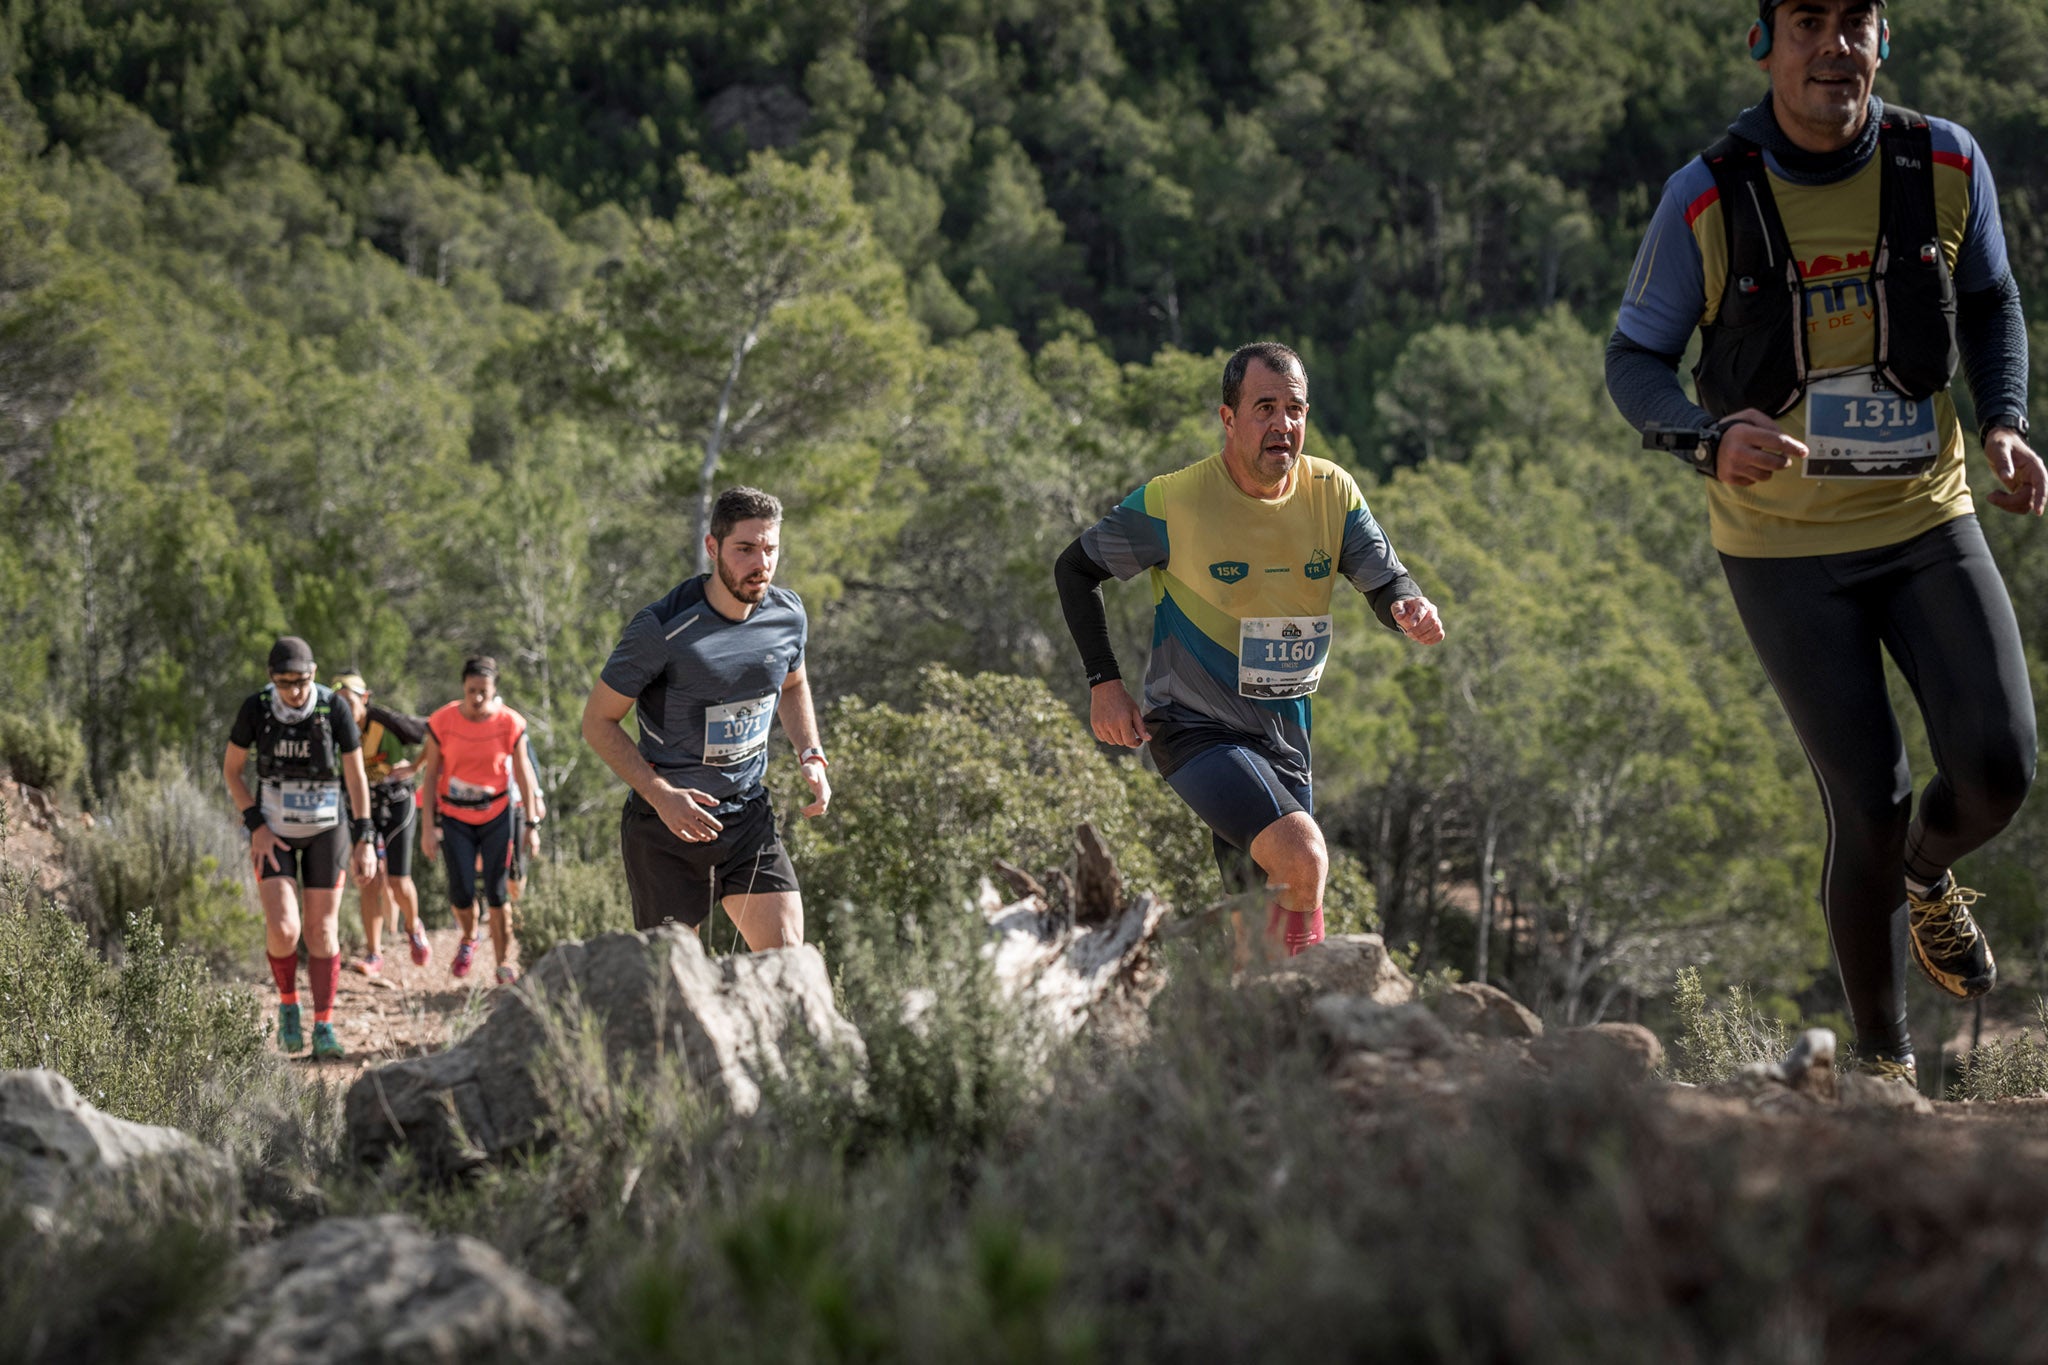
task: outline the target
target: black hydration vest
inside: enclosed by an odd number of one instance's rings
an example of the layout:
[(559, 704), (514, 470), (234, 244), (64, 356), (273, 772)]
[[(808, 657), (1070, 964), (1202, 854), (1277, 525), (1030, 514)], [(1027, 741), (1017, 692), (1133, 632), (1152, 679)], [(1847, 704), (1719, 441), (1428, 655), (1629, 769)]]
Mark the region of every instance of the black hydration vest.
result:
[(312, 709), (306, 719), (289, 725), (278, 720), (271, 704), (275, 689), (267, 686), (259, 696), (262, 718), (254, 746), (259, 778), (327, 781), (340, 778), (339, 757), (330, 714), (334, 695), (329, 688), (316, 684)]
[[(1717, 321), (1702, 329), (1702, 354), (1693, 372), (1701, 405), (1718, 418), (1751, 406), (1780, 417), (1804, 397), (1809, 373), (1806, 289), (1782, 223), (1758, 145), (1729, 132), (1703, 154), (1717, 187), (1728, 237), (1729, 267)], [(1873, 258), (1875, 369), (1899, 395), (1918, 402), (1948, 387), (1958, 361), (1955, 289), (1937, 229), (1932, 132), (1924, 115), (1888, 104), (1883, 111), (1877, 156), (1881, 164), (1879, 233)]]

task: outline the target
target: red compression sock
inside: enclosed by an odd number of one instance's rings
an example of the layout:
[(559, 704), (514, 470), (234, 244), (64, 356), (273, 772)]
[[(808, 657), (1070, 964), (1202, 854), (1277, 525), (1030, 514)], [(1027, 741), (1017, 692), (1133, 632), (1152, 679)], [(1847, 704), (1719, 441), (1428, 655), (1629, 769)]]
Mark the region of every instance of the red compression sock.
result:
[(316, 1022), (331, 1022), (336, 993), (339, 964), (339, 957), (308, 957), (308, 970)]
[(277, 956), (266, 954), (283, 1004), (296, 1004), (298, 1000), (296, 985), (297, 971), (297, 955)]
[(1282, 942), (1289, 957), (1297, 955), (1307, 947), (1323, 941), (1325, 936), (1323, 908), (1319, 905), (1311, 911), (1301, 912), (1288, 910), (1276, 900), (1270, 907), (1266, 933), (1269, 939)]

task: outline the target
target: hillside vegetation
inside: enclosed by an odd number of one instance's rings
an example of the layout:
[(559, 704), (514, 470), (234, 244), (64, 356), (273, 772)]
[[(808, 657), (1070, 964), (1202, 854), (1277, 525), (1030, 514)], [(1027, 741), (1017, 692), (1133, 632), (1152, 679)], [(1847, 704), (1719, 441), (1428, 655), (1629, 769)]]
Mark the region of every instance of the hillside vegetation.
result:
[[(1346, 594), (1315, 733), (1322, 815), (1344, 857), (1348, 902), (1425, 970), (1484, 971), (1550, 1016), (1578, 1021), (1653, 1008), (1682, 964), (1750, 985), (1781, 1014), (1833, 1010), (1813, 889), (1821, 824), (1808, 776), (1725, 602), (1694, 482), (1636, 445), (1603, 396), (1599, 360), (1629, 256), (1663, 178), (1763, 87), (1739, 42), (1746, 12), (1722, 3), (1046, 2), (600, 6), (541, 0), (121, 5), (61, 0), (9, 9), (0, 26), (0, 699), (23, 759), (45, 761), (101, 813), (164, 808), (150, 786), (189, 781), (210, 795), (228, 720), (281, 630), (311, 639), (328, 675), (357, 667), (390, 703), (422, 711), (453, 695), (464, 654), (498, 654), (560, 817), (534, 914), (564, 931), (615, 922), (614, 782), (575, 737), (582, 697), (624, 619), (691, 569), (694, 516), (708, 486), (747, 479), (789, 504), (785, 576), (812, 608), (812, 676), (823, 695), (844, 813), (803, 835), (806, 873), (863, 916), (949, 905), (989, 849), (945, 834), (894, 860), (905, 801), (1056, 850), (1072, 817), (1136, 820), (1177, 900), (1213, 892), (1193, 823), (1148, 775), (1091, 751), (1048, 567), (1061, 545), (1141, 479), (1212, 450), (1218, 350), (1271, 334), (1308, 355), (1318, 451), (1348, 463), (1452, 630), (1441, 650), (1405, 648)], [(2048, 181), (2039, 157), (2048, 23), (2018, 0), (1919, 0), (1900, 9), (1881, 91), (1970, 124), (1998, 172), (2016, 272), (2039, 312), (2048, 280)], [(2037, 804), (1965, 874), (1991, 894), (2002, 961), (2044, 951), (2037, 877), (2048, 838)], [(191, 863), (109, 880), (97, 934), (146, 909), (166, 927), (220, 926), (221, 860), (193, 838)], [(980, 825), (953, 788), (908, 791), (935, 735), (973, 763), (961, 724), (1056, 736), (990, 766), (986, 782), (1015, 827)], [(1989, 523), (2031, 641), (2048, 640), (2048, 560), (2016, 518)], [(1148, 606), (1137, 589), (1111, 594), (1121, 654), (1136, 669)], [(1080, 769), (1119, 812), (1045, 806)], [(1477, 934), (1470, 889), (1484, 877), (1501, 893), (1493, 934)]]

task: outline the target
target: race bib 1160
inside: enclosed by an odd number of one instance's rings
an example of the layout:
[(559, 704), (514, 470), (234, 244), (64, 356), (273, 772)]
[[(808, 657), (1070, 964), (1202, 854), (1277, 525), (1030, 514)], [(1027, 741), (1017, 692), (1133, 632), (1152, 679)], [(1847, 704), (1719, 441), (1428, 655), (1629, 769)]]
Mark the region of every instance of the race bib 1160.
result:
[(1316, 690), (1328, 658), (1332, 636), (1331, 616), (1247, 618), (1240, 621), (1238, 688), (1240, 696), (1264, 700), (1278, 700), (1308, 695)]

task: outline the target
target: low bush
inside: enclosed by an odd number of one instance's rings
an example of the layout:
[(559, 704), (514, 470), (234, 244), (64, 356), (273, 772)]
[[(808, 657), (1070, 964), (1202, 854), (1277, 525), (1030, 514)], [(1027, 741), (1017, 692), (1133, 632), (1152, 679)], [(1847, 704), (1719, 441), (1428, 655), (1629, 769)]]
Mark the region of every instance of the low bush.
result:
[(1730, 986), (1723, 1002), (1709, 1001), (1697, 970), (1687, 967), (1678, 973), (1672, 1000), (1679, 1031), (1667, 1073), (1672, 1079), (1695, 1084), (1711, 1084), (1728, 1080), (1752, 1062), (1775, 1062), (1783, 1057), (1791, 1045), (1786, 1023), (1761, 1009), (1744, 986)]
[(1994, 1039), (1964, 1054), (1957, 1062), (1957, 1078), (1949, 1091), (1952, 1099), (1985, 1101), (2048, 1095), (2048, 998), (2036, 997), (2035, 1013), (2043, 1034), (2038, 1040), (2025, 1030), (2011, 1039)]
[(16, 713), (0, 713), (0, 757), (19, 782), (55, 794), (65, 792), (84, 770), (86, 751), (79, 729), (49, 711), (32, 717)]
[(554, 858), (532, 862), (528, 885), (518, 908), (516, 923), (523, 959), (530, 967), (557, 943), (587, 939), (606, 932), (633, 928), (631, 908), (622, 866), (616, 861), (581, 862)]
[[(967, 678), (935, 666), (922, 675), (919, 710), (907, 713), (849, 698), (830, 709), (823, 725), (832, 749), (833, 805), (825, 819), (788, 821), (785, 828), (813, 923), (809, 935), (836, 961), (845, 935), (892, 931), (898, 915), (955, 912), (999, 856), (1035, 874), (1070, 862), (1076, 825), (1090, 821), (1118, 858), (1127, 887), (1155, 891), (1186, 910), (1221, 894), (1204, 828), (1153, 772), (1105, 756), (1082, 722), (1038, 680), (994, 675)], [(808, 793), (791, 758), (777, 763), (777, 791)]]
[(90, 828), (66, 829), (65, 854), (96, 938), (118, 937), (123, 926), (140, 917), (160, 925), (165, 944), (197, 953), (224, 968), (241, 969), (259, 960), (263, 942), (263, 923), (249, 866), (246, 834), (230, 817), (216, 791), (201, 786), (181, 770), (166, 768), (154, 777), (131, 771), (117, 782), (101, 816)]

